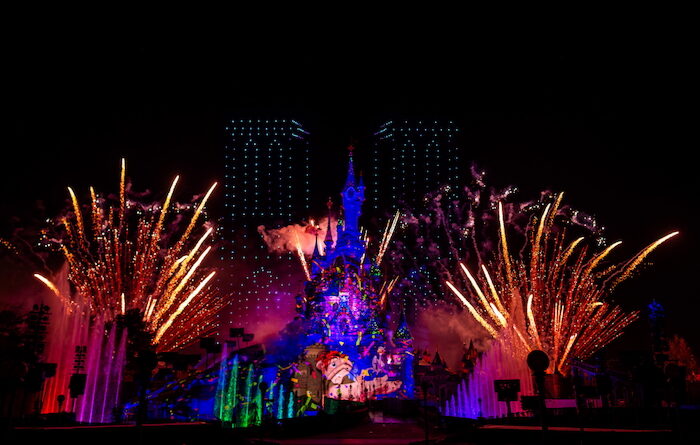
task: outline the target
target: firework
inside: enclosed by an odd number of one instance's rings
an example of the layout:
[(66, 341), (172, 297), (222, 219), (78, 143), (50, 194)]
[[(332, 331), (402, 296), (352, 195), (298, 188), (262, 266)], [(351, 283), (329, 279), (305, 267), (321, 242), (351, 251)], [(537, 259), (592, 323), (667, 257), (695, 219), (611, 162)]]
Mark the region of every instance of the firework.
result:
[(165, 230), (173, 197), (179, 177), (174, 178), (163, 205), (146, 205), (128, 200), (126, 189), (126, 163), (122, 159), (119, 189), (119, 202), (112, 207), (90, 187), (90, 224), (86, 224), (79, 200), (74, 191), (68, 188), (72, 206), (72, 215), (61, 219), (65, 235), (59, 238), (60, 248), (69, 268), (69, 279), (75, 289), (74, 296), (62, 295), (51, 281), (38, 274), (34, 276), (44, 283), (69, 308), (79, 307), (77, 301), (86, 302), (78, 309), (101, 317), (106, 322), (133, 310), (139, 311), (149, 330), (154, 333), (154, 343), (158, 352), (181, 348), (216, 329), (216, 315), (224, 305), (224, 301), (214, 294), (210, 286), (214, 272), (207, 274), (200, 266), (212, 247), (200, 250), (213, 231), (211, 227), (193, 244), (191, 236), (197, 229), (197, 222), (216, 184), (212, 185), (197, 207), (182, 234)]
[(494, 261), (486, 264), (477, 254), (480, 274), (476, 275), (461, 261), (459, 265), (466, 278), (468, 293), (476, 303), (472, 303), (449, 279), (446, 284), (484, 329), (493, 337), (510, 342), (512, 351), (522, 356), (535, 349), (543, 349), (552, 360), (550, 370), (567, 373), (571, 358), (585, 359), (618, 337), (626, 327), (638, 317), (638, 312), (627, 313), (617, 306), (604, 301), (613, 287), (631, 276), (634, 271), (655, 248), (679, 233), (674, 232), (661, 238), (648, 246), (628, 261), (600, 270), (599, 266), (621, 242), (614, 243), (595, 254), (590, 254), (587, 246), (579, 247), (584, 238), (578, 238), (567, 245), (566, 230), (560, 230), (554, 221), (563, 197), (559, 193), (553, 203), (547, 204), (541, 214), (532, 218), (526, 232), (526, 246), (517, 257), (510, 253), (502, 203), (498, 202), (498, 221), (500, 249)]
[(399, 211), (397, 211), (394, 216), (391, 220), (387, 221), (387, 225), (384, 231), (382, 239), (379, 247), (379, 251), (377, 255), (376, 262), (377, 266), (381, 265), (382, 260), (387, 249), (389, 245), (394, 232), (398, 221), (401, 215)]
[(380, 297), (380, 301), (379, 306), (383, 308), (387, 298), (390, 295), (399, 279), (399, 277), (397, 276), (387, 283), (388, 282), (384, 282), (381, 288), (379, 293)]
[(34, 274), (33, 276), (46, 285), (57, 297), (61, 298), (61, 294), (57, 287), (48, 279), (43, 276), (39, 274)]
[(307, 261), (306, 260), (298, 234), (294, 231), (296, 243), (296, 250), (306, 277), (310, 282), (311, 277)]
[[(435, 303), (445, 302), (445, 281), (456, 283), (461, 279), (463, 271), (457, 266), (460, 260), (471, 266), (471, 271), (481, 274), (478, 264), (485, 263), (482, 258), (489, 258), (503, 249), (525, 246), (520, 240), (529, 217), (536, 213), (539, 218), (548, 202), (550, 206), (548, 224), (554, 214), (559, 225), (565, 224), (569, 230), (584, 231), (597, 246), (604, 244), (603, 229), (593, 217), (562, 204), (563, 197), (543, 191), (539, 200), (531, 201), (520, 201), (514, 198), (519, 190), (515, 186), (494, 187), (487, 183), (485, 172), (476, 166), (471, 167), (471, 181), (460, 187), (443, 185), (425, 194), (419, 202), (401, 208), (401, 240), (389, 246), (382, 263), (391, 275), (403, 276), (402, 289), (416, 312)], [(509, 240), (505, 241), (494, 235), (498, 234), (499, 210), (502, 215), (501, 221), (509, 228)], [(504, 267), (510, 270), (510, 257), (506, 255)], [(494, 300), (499, 312), (504, 312)], [(511, 254), (517, 254), (517, 250), (510, 250)], [(512, 271), (505, 275), (512, 278)], [(452, 294), (446, 297), (454, 301)], [(465, 286), (470, 287), (465, 277)]]

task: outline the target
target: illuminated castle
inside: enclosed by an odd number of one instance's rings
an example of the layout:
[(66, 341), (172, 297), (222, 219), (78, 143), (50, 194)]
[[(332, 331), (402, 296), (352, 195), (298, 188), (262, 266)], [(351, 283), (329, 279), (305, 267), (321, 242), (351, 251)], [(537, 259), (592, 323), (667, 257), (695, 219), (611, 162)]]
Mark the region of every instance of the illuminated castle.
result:
[(360, 175), (359, 182), (355, 175), (351, 148), (350, 153), (347, 178), (341, 194), (343, 215), (338, 218), (337, 239), (333, 239), (330, 222), (332, 209), (332, 200), (328, 201), (329, 218), (322, 255), (318, 239), (311, 260), (311, 280), (306, 283), (303, 316), (313, 324), (314, 331), (320, 334), (324, 343), (335, 343), (339, 341), (349, 341), (362, 343), (365, 335), (376, 337), (380, 330), (371, 328), (372, 322), (382, 311), (380, 297), (375, 289), (381, 280), (379, 270), (374, 267), (366, 253), (366, 244), (359, 227), (359, 222), (365, 189)]
[[(389, 335), (390, 324), (387, 313), (388, 288), (380, 270), (367, 252), (367, 243), (358, 222), (365, 197), (365, 187), (361, 177), (355, 177), (352, 153), (353, 148), (349, 147), (350, 152), (347, 177), (342, 192), (342, 215), (338, 216), (337, 237), (333, 239), (330, 222), (333, 205), (329, 198), (328, 204), (329, 218), (322, 251), (318, 238), (311, 260), (310, 280), (306, 282), (304, 292), (297, 300), (298, 319), (304, 324), (304, 336), (306, 340), (305, 361), (308, 369), (301, 369), (297, 378), (301, 383), (297, 385), (297, 394), (304, 394), (309, 390), (310, 376), (320, 370), (333, 389), (325, 393), (326, 398), (349, 400), (363, 400), (381, 395), (412, 397), (412, 361), (411, 336), (403, 315), (393, 336)], [(335, 369), (344, 369), (340, 375)]]

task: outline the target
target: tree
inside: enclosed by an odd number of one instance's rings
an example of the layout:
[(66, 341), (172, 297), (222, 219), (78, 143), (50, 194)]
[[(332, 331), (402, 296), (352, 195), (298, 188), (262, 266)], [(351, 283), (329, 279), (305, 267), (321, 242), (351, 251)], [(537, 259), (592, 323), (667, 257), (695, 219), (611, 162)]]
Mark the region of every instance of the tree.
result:
[(668, 344), (668, 355), (669, 361), (675, 361), (678, 366), (682, 366), (686, 368), (686, 378), (691, 381), (694, 381), (699, 370), (697, 360), (692, 350), (684, 338), (677, 335), (674, 335)]
[(11, 418), (21, 413), (16, 412), (15, 408), (18, 402), (22, 405), (29, 385), (35, 387), (32, 370), (38, 369), (38, 356), (34, 347), (28, 340), (23, 317), (10, 310), (2, 310), (0, 314), (0, 417), (7, 417)]

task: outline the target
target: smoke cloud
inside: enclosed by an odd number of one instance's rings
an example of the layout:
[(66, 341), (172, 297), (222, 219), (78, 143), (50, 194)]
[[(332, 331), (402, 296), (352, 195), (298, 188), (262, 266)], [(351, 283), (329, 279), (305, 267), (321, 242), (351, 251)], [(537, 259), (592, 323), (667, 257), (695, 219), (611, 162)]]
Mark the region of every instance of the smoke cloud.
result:
[[(322, 219), (317, 223), (312, 220), (307, 223), (290, 225), (276, 229), (267, 229), (264, 225), (258, 226), (258, 232), (263, 238), (270, 252), (280, 254), (297, 251), (297, 243), (301, 244), (303, 252), (307, 255), (312, 255), (314, 250), (314, 243), (318, 234), (319, 253), (323, 254), (325, 247), (323, 243), (326, 233), (328, 217)], [(331, 218), (331, 232), (334, 240), (337, 240), (337, 219)]]
[(480, 352), (487, 350), (490, 344), (490, 337), (474, 318), (459, 308), (444, 302), (437, 302), (423, 309), (418, 313), (415, 325), (412, 329), (412, 334), (414, 338), (415, 349), (427, 349), (431, 356), (438, 350), (441, 356), (447, 363), (449, 368), (454, 370), (458, 369), (461, 358), (470, 341), (473, 341), (475, 348)]

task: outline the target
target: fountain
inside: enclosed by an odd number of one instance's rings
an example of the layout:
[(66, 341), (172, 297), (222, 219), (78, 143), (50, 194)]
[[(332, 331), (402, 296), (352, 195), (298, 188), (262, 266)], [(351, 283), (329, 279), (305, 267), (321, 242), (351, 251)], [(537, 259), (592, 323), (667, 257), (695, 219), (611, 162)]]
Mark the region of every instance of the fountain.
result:
[[(89, 331), (89, 311), (83, 310), (82, 305), (72, 310), (65, 307), (59, 298), (54, 293), (48, 293), (46, 302), (51, 308), (51, 315), (48, 330), (46, 349), (46, 363), (56, 363), (56, 374), (45, 381), (42, 402), (41, 412), (45, 414), (59, 411), (58, 396), (62, 395), (67, 399), (69, 395), (69, 385), (71, 374), (75, 373), (74, 362), (76, 347), (86, 345)], [(68, 270), (65, 266), (53, 278), (58, 290), (62, 293), (69, 292)], [(70, 410), (70, 404), (65, 408)]]
[(240, 419), (240, 426), (245, 428), (245, 427), (249, 426), (249, 422), (251, 414), (250, 410), (251, 400), (251, 390), (253, 385), (254, 365), (251, 363), (248, 367), (247, 376), (245, 382), (244, 392), (245, 394), (243, 404), (243, 411), (242, 416)]
[(125, 363), (127, 334), (125, 329), (119, 329), (114, 323), (106, 324), (100, 319), (94, 321), (87, 351), (87, 365), (86, 369), (87, 379), (84, 393), (77, 401), (75, 409), (77, 420), (81, 422), (94, 423), (107, 423), (113, 421), (113, 410), (119, 406), (121, 385)]
[[(459, 384), (456, 392), (445, 404), (442, 409), (442, 414), (447, 416), (471, 418), (486, 417), (499, 417), (507, 415), (506, 402), (498, 402), (493, 381), (501, 379), (520, 379), (521, 394), (535, 394), (530, 370), (527, 366), (525, 358), (507, 348), (508, 342), (501, 338), (493, 341), (491, 348), (483, 354), (468, 377)], [(519, 400), (511, 403), (512, 413), (518, 413), (524, 412)]]
[(243, 427), (260, 424), (262, 417), (266, 416), (271, 418), (282, 419), (295, 417), (294, 412), (295, 397), (282, 382), (277, 367), (255, 367), (252, 363), (247, 366), (244, 382), (238, 382), (242, 377), (240, 370), (240, 359), (238, 355), (226, 360), (226, 354), (222, 352), (222, 362), (219, 366), (218, 379), (215, 398), (214, 413), (225, 425), (235, 427)]

